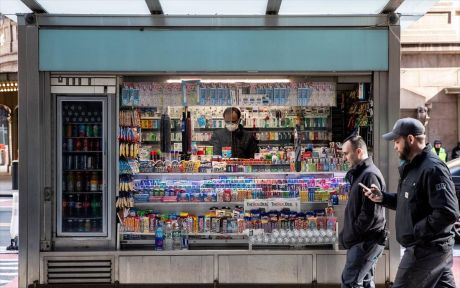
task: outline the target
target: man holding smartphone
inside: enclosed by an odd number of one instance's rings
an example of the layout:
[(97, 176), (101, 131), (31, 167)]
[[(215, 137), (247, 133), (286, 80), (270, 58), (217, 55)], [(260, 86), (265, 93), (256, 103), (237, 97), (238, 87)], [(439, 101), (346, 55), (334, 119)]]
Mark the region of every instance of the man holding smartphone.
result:
[(447, 166), (432, 152), (429, 144), (425, 145), (425, 128), (421, 122), (412, 118), (402, 118), (396, 122), (391, 132), (383, 135), (384, 140), (394, 141), (394, 147), (403, 163), (399, 168), (400, 178), (397, 193), (386, 193), (376, 186), (372, 185), (371, 189), (366, 189), (365, 194), (369, 199), (386, 207), (396, 210), (396, 239), (406, 249), (402, 258), (392, 287), (418, 288), (429, 287), (456, 287), (452, 271), (454, 237), (452, 229), (454, 223), (459, 216), (458, 202), (451, 176)]
[(342, 275), (342, 287), (375, 287), (374, 278), (375, 267), (378, 257), (383, 253), (386, 235), (384, 209), (381, 205), (377, 205), (364, 196), (362, 187), (368, 187), (374, 185), (382, 191), (385, 191), (385, 183), (382, 174), (369, 157), (366, 144), (362, 137), (353, 135), (346, 139), (343, 144), (342, 149), (344, 156), (344, 160), (350, 164), (351, 168), (345, 178), (350, 182), (351, 187), (347, 204), (344, 215), (344, 223), (343, 228), (339, 236), (340, 243), (344, 248), (348, 249), (346, 263)]

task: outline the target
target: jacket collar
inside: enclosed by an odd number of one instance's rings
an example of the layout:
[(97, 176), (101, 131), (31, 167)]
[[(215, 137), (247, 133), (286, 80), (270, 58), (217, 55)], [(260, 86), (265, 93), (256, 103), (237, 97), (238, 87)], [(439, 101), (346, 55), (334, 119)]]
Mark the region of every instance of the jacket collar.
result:
[(411, 167), (416, 166), (420, 163), (431, 153), (432, 147), (430, 144), (427, 144), (424, 149), (409, 162), (407, 162), (399, 167), (399, 171), (402, 178), (404, 172), (406, 168), (410, 168)]
[(350, 183), (352, 183), (354, 178), (355, 180), (357, 176), (358, 176), (367, 168), (373, 164), (371, 157), (369, 157), (361, 161), (354, 167), (348, 171), (345, 177)]

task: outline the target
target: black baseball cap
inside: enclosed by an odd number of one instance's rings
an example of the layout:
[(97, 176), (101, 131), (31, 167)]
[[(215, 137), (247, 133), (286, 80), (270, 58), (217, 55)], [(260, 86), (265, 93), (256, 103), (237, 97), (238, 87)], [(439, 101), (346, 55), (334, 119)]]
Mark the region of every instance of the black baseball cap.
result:
[(382, 136), (384, 140), (390, 141), (395, 139), (401, 136), (406, 136), (411, 135), (416, 136), (425, 134), (425, 128), (423, 124), (418, 120), (413, 118), (404, 118), (397, 120), (394, 126), (392, 131), (383, 135)]

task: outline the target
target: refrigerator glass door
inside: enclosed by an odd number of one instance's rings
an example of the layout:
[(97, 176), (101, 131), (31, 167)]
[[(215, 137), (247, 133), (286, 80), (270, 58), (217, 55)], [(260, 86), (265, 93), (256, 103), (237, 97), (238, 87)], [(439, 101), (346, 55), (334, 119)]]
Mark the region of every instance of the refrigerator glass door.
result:
[(58, 167), (57, 172), (57, 201), (56, 226), (57, 236), (66, 237), (107, 237), (107, 201), (108, 197), (107, 186), (107, 153), (106, 149), (107, 129), (107, 99), (103, 97), (64, 97), (58, 97), (57, 114), (57, 149), (58, 153), (57, 162)]

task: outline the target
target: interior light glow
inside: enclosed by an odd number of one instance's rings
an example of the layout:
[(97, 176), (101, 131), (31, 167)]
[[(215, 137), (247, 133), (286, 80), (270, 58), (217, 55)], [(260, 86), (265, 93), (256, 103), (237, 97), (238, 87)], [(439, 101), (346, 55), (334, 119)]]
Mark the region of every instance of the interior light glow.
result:
[(180, 83), (183, 81), (199, 81), (202, 83), (288, 83), (291, 81), (288, 79), (198, 79), (194, 78), (196, 79), (169, 79), (165, 82), (170, 83)]

